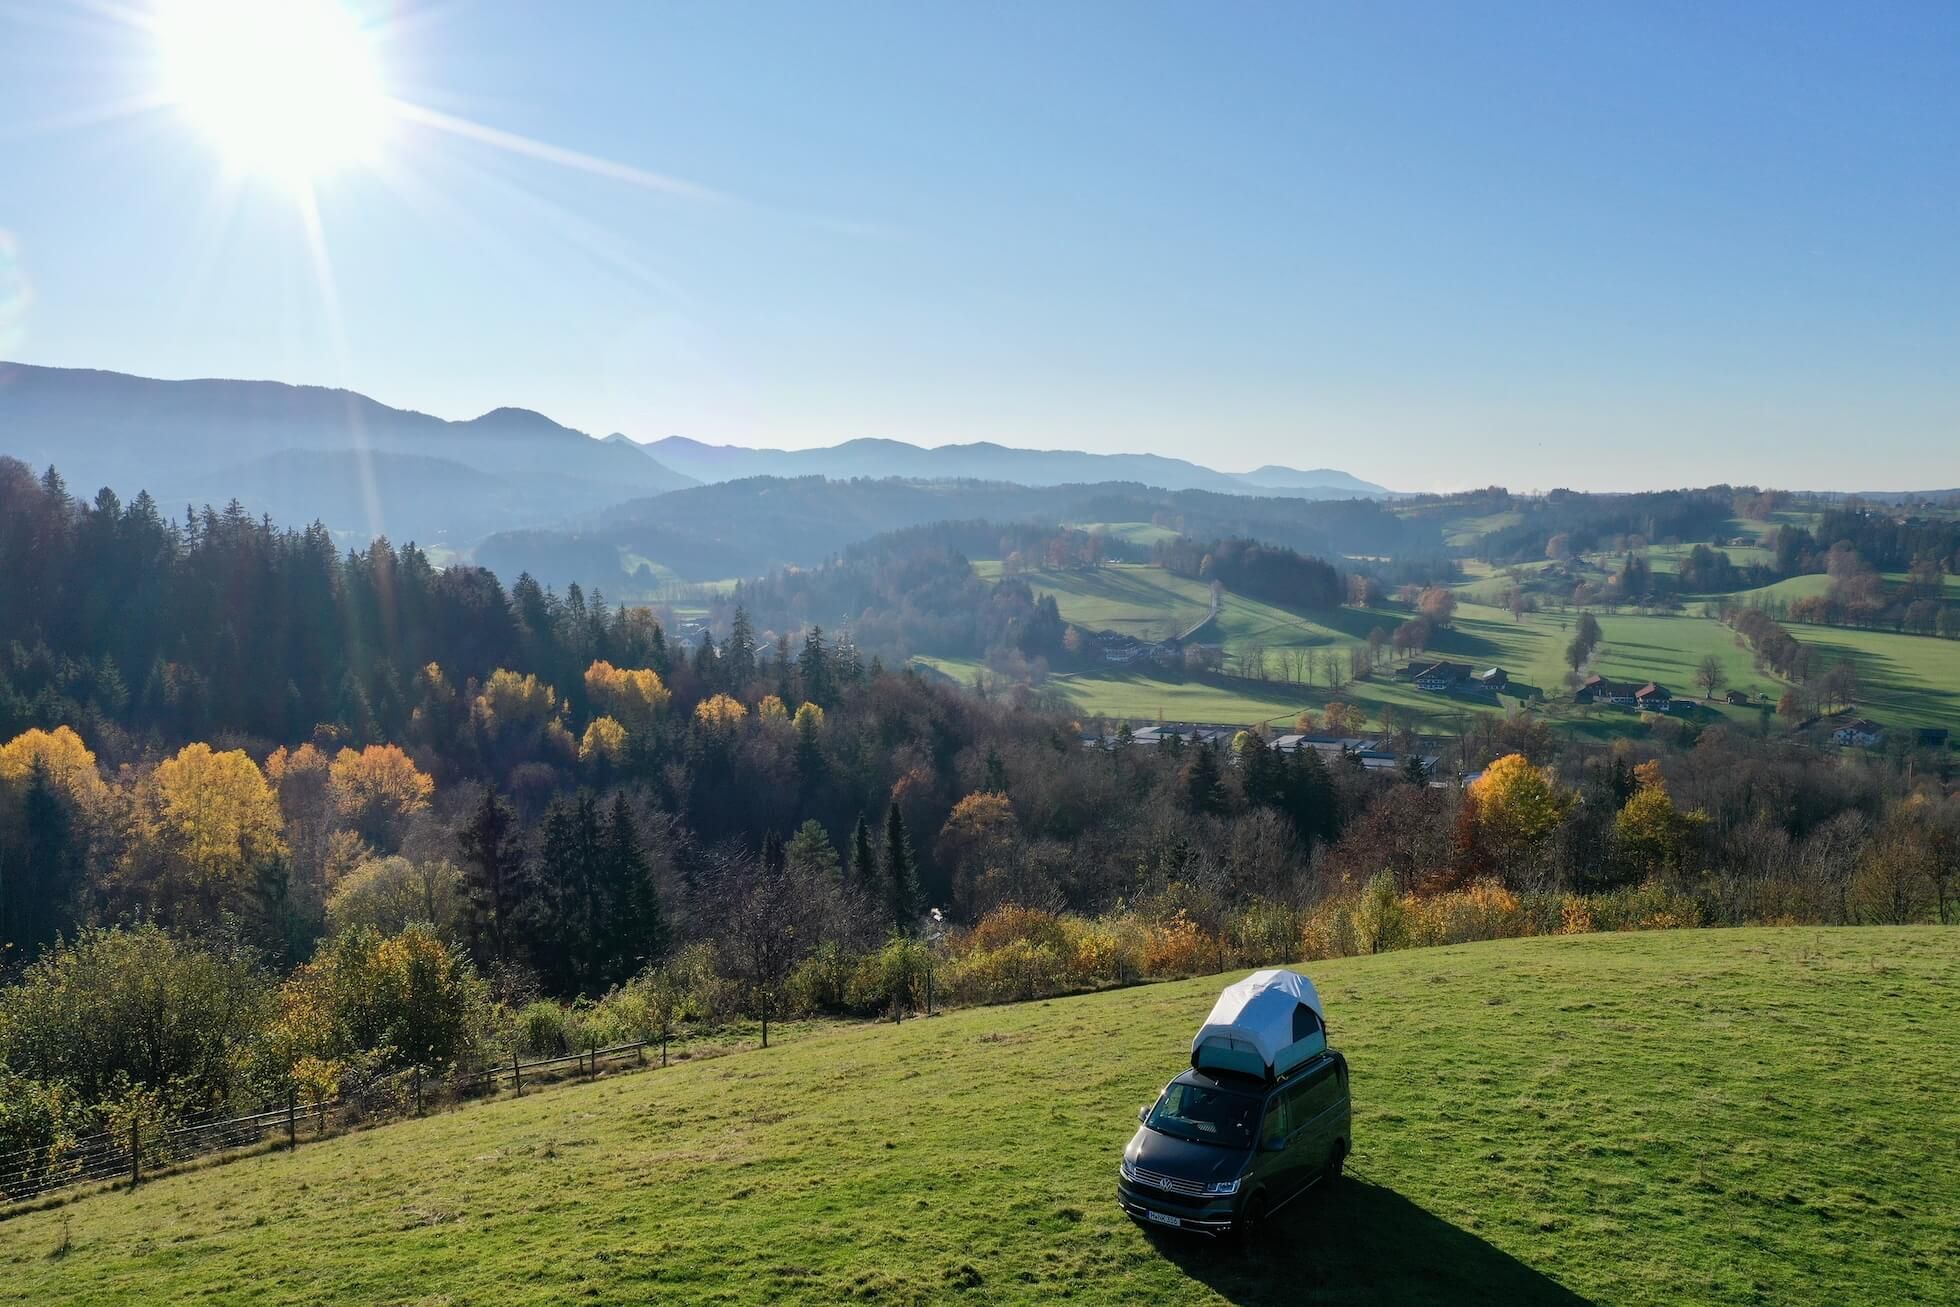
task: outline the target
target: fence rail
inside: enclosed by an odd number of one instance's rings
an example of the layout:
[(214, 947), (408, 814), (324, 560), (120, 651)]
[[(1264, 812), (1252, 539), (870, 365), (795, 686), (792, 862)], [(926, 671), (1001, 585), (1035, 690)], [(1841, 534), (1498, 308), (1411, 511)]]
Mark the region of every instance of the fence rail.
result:
[(485, 1062), (440, 1072), (420, 1067), (385, 1074), (317, 1100), (290, 1088), (285, 1102), (250, 1113), (174, 1121), (146, 1121), (139, 1115), (124, 1127), (59, 1140), (54, 1145), (0, 1152), (0, 1220), (14, 1207), (74, 1186), (118, 1182), (130, 1184), (201, 1159), (266, 1147), (296, 1148), (301, 1142), (343, 1133), (358, 1126), (420, 1114), (435, 1107), (496, 1095), (507, 1089), (521, 1096), (528, 1081), (537, 1087), (573, 1076), (597, 1076), (602, 1066), (616, 1067), (626, 1061), (647, 1066), (651, 1053), (667, 1064), (667, 1042), (656, 1040), (599, 1046), (534, 1061)]

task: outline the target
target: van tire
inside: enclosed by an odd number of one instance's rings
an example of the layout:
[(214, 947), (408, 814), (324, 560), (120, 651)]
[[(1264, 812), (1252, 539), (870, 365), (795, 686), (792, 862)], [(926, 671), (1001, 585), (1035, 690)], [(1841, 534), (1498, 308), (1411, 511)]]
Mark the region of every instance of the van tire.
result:
[(1330, 1187), (1338, 1182), (1342, 1177), (1345, 1160), (1349, 1150), (1347, 1140), (1337, 1140), (1321, 1177), (1323, 1187)]
[(1248, 1250), (1256, 1246), (1264, 1232), (1269, 1209), (1267, 1198), (1262, 1193), (1253, 1197), (1238, 1222), (1235, 1232), (1240, 1246)]

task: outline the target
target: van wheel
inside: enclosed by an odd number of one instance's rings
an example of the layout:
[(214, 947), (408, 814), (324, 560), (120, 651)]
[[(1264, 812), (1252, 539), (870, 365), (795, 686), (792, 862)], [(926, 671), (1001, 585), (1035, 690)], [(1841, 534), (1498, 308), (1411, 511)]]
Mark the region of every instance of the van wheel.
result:
[(1253, 1198), (1238, 1223), (1236, 1232), (1241, 1246), (1249, 1250), (1256, 1245), (1265, 1229), (1268, 1213), (1268, 1202), (1263, 1194)]
[(1344, 1165), (1348, 1150), (1347, 1140), (1340, 1140), (1336, 1143), (1322, 1174), (1323, 1187), (1330, 1186), (1339, 1181), (1343, 1173)]

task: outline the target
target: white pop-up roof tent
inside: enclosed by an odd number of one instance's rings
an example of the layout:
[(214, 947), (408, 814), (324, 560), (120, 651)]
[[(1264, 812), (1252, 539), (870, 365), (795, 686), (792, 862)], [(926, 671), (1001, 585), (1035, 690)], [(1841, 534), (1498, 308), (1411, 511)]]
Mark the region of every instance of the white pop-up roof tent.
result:
[(1201, 1070), (1224, 1070), (1270, 1079), (1282, 1076), (1326, 1047), (1324, 1012), (1316, 989), (1310, 979), (1289, 970), (1262, 970), (1224, 989), (1192, 1043), (1192, 1066)]

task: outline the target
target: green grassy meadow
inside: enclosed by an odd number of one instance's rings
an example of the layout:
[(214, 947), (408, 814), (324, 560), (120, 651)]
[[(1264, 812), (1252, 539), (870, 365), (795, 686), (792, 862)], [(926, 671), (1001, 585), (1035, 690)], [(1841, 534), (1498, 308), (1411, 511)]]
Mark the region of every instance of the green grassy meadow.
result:
[(0, 1222), (0, 1302), (436, 1303), (859, 1302), (1761, 1304), (1951, 1302), (1960, 1276), (1960, 1138), (1960, 930), (1924, 928), (1696, 930), (1507, 941), (1313, 963), (1335, 1038), (1352, 1064), (1356, 1134), (1350, 1180), (1289, 1207), (1253, 1252), (1145, 1233), (1113, 1201), (1114, 1167), (1136, 1108), (1178, 1071), (1222, 978), (1201, 979), (812, 1035), (776, 1048), (535, 1093), (156, 1181)]
[[(1508, 711), (1537, 697), (1563, 726), (1599, 740), (1639, 730), (1638, 717), (1621, 709), (1580, 709), (1570, 703), (1563, 655), (1576, 614), (1548, 611), (1526, 614), (1521, 622), (1497, 605), (1506, 578), (1488, 569), (1471, 569), (1453, 628), (1436, 633), (1429, 655), (1505, 667), (1522, 692), (1495, 703), (1423, 693), (1385, 673), (1334, 691), (1287, 681), (1290, 651), (1310, 649), (1342, 657), (1375, 626), (1390, 630), (1408, 615), (1404, 610), (1341, 608), (1331, 613), (1295, 611), (1228, 592), (1216, 620), (1197, 637), (1234, 655), (1263, 648), (1269, 677), (1175, 682), (1138, 666), (1055, 674), (1044, 686), (1088, 716), (1240, 723), (1283, 722), (1335, 699), (1359, 705), (1377, 722), (1384, 708), (1395, 707), (1440, 730), (1444, 719), (1463, 712)], [(1729, 688), (1777, 699), (1787, 685), (1757, 668), (1731, 629), (1692, 608), (1676, 614), (1599, 613), (1605, 644), (1590, 669), (1616, 679), (1662, 682), (1681, 698), (1696, 699), (1696, 715), (1754, 729), (1761, 725), (1758, 708), (1700, 701), (1693, 674), (1711, 652), (1723, 662)], [(1960, 643), (1898, 633), (1798, 627), (1798, 636), (1828, 658), (1852, 657), (1865, 687), (1858, 709), (1894, 726), (1941, 725), (1960, 731)], [(1208, 586), (1148, 565), (1112, 565), (1100, 569), (1026, 573), (1036, 592), (1053, 595), (1065, 620), (1092, 630), (1110, 629), (1153, 640), (1196, 621), (1208, 611)], [(971, 660), (929, 657), (920, 660), (966, 684), (979, 664)], [(998, 563), (978, 563), (983, 575), (998, 575)], [(1805, 577), (1779, 584), (1792, 587), (1825, 579)]]

